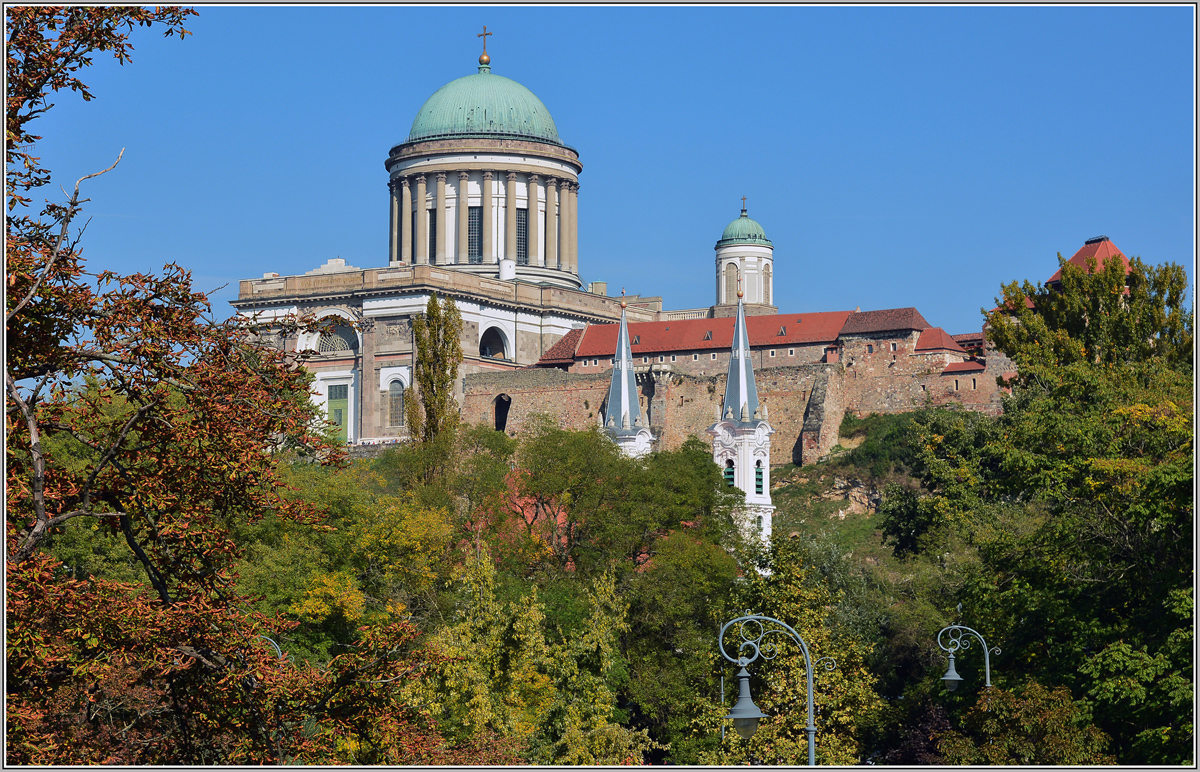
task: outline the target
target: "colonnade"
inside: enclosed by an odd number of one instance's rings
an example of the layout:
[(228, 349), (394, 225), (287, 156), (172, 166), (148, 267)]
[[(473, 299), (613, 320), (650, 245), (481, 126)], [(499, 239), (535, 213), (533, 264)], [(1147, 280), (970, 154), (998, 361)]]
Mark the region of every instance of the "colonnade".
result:
[[(517, 185), (519, 175), (526, 178), (528, 216), (526, 233), (528, 265), (559, 269), (578, 275), (577, 246), (577, 207), (579, 183), (564, 178), (544, 177), (538, 174), (498, 173), (483, 171), (480, 197), (482, 263), (496, 264), (503, 257), (517, 258)], [(447, 250), (448, 176), (454, 173), (441, 171), (396, 177), (389, 182), (390, 200), (390, 241), (389, 260), (390, 264), (445, 265), (469, 265), (469, 171), (457, 171), (457, 189), (454, 196), (456, 234), (454, 255)], [(504, 243), (502, 251), (495, 249), (493, 243), (493, 180), (501, 179), (504, 216)], [(538, 206), (543, 186), (545, 191), (545, 227), (543, 235)], [(432, 245), (429, 230), (433, 224)]]

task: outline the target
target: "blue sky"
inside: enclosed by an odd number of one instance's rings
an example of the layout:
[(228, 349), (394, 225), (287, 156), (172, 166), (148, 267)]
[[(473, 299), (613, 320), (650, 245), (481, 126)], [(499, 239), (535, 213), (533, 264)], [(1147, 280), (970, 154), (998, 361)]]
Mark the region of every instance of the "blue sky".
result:
[(121, 68), (101, 55), (83, 77), (98, 98), (88, 103), (68, 93), (33, 128), (56, 188), (107, 165), (126, 147), (118, 170), (85, 184), (91, 218), (83, 245), (92, 270), (158, 270), (169, 260), (193, 270), (198, 290), (213, 290), (218, 315), (227, 315), (240, 278), (305, 272), (338, 255), (359, 268), (386, 265), (388, 210), (384, 161), (391, 146), (405, 138), (418, 108), (443, 83), (475, 71), (481, 26), (487, 24), (493, 71), (524, 83), (548, 106), (563, 139), (582, 155), (579, 238), (581, 275), (634, 293), (663, 295), (666, 308), (700, 307), (714, 302), (713, 247), (725, 225), (739, 214), (741, 195), (775, 244), (776, 302), (785, 312), (917, 307), (931, 323), (954, 333), (976, 330), (1002, 283), (1017, 279), (1044, 280), (1089, 237), (1105, 233), (1128, 255), (1192, 267), (1195, 253), (1194, 22), (1191, 7), (903, 7), (626, 8), (200, 7), (184, 42), (139, 29), (132, 63)]

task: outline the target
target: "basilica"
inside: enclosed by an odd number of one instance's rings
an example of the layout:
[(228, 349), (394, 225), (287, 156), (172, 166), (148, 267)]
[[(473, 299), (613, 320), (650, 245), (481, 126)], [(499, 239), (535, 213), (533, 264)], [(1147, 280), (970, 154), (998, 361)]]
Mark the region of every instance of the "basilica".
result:
[(773, 289), (775, 246), (745, 208), (715, 235), (713, 305), (695, 309), (664, 310), (661, 297), (611, 297), (605, 282), (582, 283), (579, 267), (580, 152), (564, 142), (548, 109), (530, 90), (493, 70), (486, 48), (475, 71), (441, 86), (417, 110), (407, 138), (386, 155), (389, 251), (356, 267), (337, 257), (304, 272), (274, 272), (240, 282), (236, 311), (265, 320), (306, 313), (335, 323), (326, 332), (277, 341), (288, 349), (313, 351), (307, 365), (315, 376), (313, 399), (351, 445), (376, 444), (406, 438), (404, 401), (412, 382), (413, 324), (433, 293), (453, 300), (463, 317), (463, 362), (455, 392), (464, 420), (515, 433), (533, 413), (551, 414), (566, 428), (602, 427), (630, 455), (677, 447), (690, 436), (709, 436), (715, 459), (769, 528), (771, 464), (810, 463), (832, 449), (843, 413), (893, 412), (932, 402), (996, 413), (1010, 362), (987, 348), (982, 332), (953, 335), (928, 323), (915, 308), (780, 312)]

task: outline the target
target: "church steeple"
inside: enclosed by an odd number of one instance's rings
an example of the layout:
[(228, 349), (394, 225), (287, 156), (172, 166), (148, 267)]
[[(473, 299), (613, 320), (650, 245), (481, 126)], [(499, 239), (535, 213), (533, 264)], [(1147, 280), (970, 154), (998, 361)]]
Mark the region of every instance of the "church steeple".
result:
[(770, 495), (770, 436), (775, 431), (768, 422), (766, 407), (759, 404), (745, 314), (743, 293), (739, 287), (737, 294), (737, 311), (725, 393), (717, 420), (707, 431), (713, 439), (713, 458), (729, 484), (741, 490), (745, 496), (744, 513), (746, 526), (757, 531), (764, 543), (769, 543), (772, 530), (771, 522), (774, 510)]
[(752, 358), (745, 318), (743, 294), (739, 288), (736, 319), (725, 394), (720, 416), (737, 421), (746, 422), (758, 417), (759, 405)]
[(637, 457), (649, 452), (653, 438), (643, 417), (638, 396), (626, 312), (626, 303), (622, 298), (621, 315), (612, 373), (605, 409), (602, 416), (604, 430), (628, 456)]

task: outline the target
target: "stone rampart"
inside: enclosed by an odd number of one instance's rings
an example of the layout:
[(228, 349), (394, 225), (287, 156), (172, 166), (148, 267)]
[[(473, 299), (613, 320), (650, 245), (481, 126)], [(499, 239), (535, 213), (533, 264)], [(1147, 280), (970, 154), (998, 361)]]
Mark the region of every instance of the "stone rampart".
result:
[[(514, 371), (470, 374), (464, 380), (463, 418), (466, 422), (496, 424), (497, 399), (509, 398), (503, 429), (511, 434), (519, 433), (532, 413), (551, 415), (565, 429), (583, 429), (598, 425), (600, 412), (611, 379), (608, 373), (582, 374), (550, 369), (531, 368)], [(757, 374), (759, 401), (767, 407), (769, 420), (776, 433), (772, 439), (772, 465), (810, 463), (830, 450), (837, 441), (837, 433), (844, 411), (843, 370), (840, 365), (817, 364), (770, 368)], [(639, 375), (639, 400), (647, 413), (658, 450), (678, 449), (692, 435), (708, 441), (706, 431), (717, 419), (717, 412), (723, 399), (726, 374), (704, 377), (651, 371)]]

